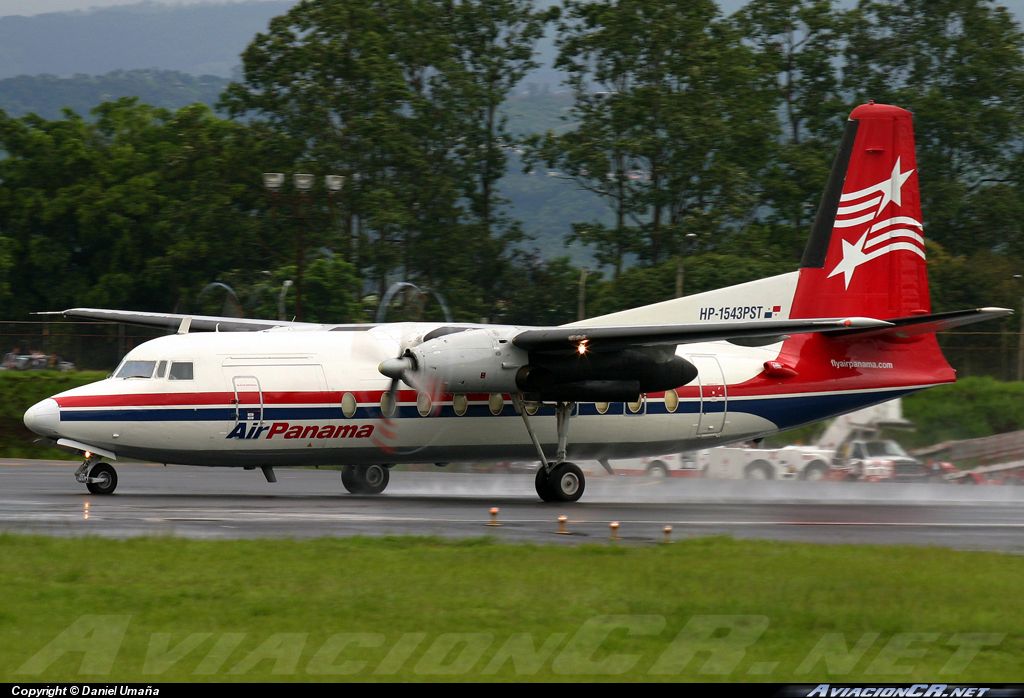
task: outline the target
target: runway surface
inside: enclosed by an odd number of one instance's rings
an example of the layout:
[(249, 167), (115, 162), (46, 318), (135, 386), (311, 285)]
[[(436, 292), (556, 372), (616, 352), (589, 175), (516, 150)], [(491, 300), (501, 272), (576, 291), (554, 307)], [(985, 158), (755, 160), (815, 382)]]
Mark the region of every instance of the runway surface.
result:
[[(119, 538), (143, 535), (171, 535), (202, 539), (382, 535), (489, 536), (506, 541), (565, 544), (607, 542), (611, 520), (620, 522), (619, 535), (624, 544), (650, 544), (663, 540), (663, 526), (672, 525), (672, 538), (714, 535), (809, 542), (932, 545), (952, 548), (1024, 552), (1024, 488), (935, 484), (892, 484), (725, 481), (589, 475), (584, 499), (574, 504), (543, 504), (536, 498), (531, 474), (506, 475), (393, 471), (388, 491), (381, 496), (353, 496), (343, 491), (338, 471), (277, 468), (278, 484), (268, 484), (259, 471), (118, 463), (119, 486), (115, 496), (92, 496), (72, 478), (77, 463), (0, 459), (0, 530), (67, 536), (95, 535)], [(491, 506), (499, 507), (501, 527), (485, 527)], [(569, 535), (557, 535), (557, 516), (567, 514)]]

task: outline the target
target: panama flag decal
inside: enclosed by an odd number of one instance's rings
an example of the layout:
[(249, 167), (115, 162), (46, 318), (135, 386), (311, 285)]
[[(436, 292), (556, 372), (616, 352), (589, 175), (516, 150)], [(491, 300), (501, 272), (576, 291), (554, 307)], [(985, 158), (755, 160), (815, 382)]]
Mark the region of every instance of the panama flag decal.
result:
[(925, 259), (925, 253), (922, 222), (908, 216), (897, 216), (883, 217), (889, 204), (893, 203), (898, 207), (902, 206), (902, 188), (913, 173), (915, 169), (901, 170), (901, 159), (897, 158), (890, 175), (878, 183), (854, 192), (844, 193), (841, 197), (833, 228), (835, 232), (865, 227), (855, 242), (842, 239), (842, 259), (828, 274), (829, 278), (843, 273), (845, 286), (848, 290), (854, 274), (858, 267), (872, 260), (895, 251), (909, 251)]

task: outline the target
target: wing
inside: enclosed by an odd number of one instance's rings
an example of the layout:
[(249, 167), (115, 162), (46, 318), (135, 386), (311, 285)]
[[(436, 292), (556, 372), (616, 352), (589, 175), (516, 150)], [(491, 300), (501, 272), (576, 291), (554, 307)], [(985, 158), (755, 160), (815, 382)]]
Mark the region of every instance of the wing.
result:
[(181, 327), (183, 321), (190, 320), (187, 329), (193, 330), (235, 332), (246, 331), (257, 331), (283, 327), (299, 329), (329, 329), (343, 326), (298, 322), (195, 315), (86, 308), (76, 308), (60, 311), (34, 313), (38, 315), (56, 315), (70, 319), (87, 319), (161, 328), (173, 330)]
[(891, 327), (892, 323), (867, 317), (777, 320), (750, 322), (682, 324), (652, 326), (562, 327), (525, 330), (514, 337), (512, 343), (531, 352), (578, 352), (582, 343), (588, 351), (616, 351), (629, 347), (671, 345), (721, 340), (761, 337), (777, 337), (798, 333), (843, 332)]

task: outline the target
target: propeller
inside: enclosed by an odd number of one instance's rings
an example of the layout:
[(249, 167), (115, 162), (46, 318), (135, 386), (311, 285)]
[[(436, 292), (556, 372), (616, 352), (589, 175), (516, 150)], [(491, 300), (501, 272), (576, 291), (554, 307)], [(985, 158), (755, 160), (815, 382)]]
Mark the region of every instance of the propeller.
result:
[[(382, 410), (382, 423), (381, 435), (385, 438), (373, 440), (376, 446), (390, 455), (397, 452), (393, 444), (397, 439), (397, 430), (399, 422), (392, 420), (398, 408), (397, 398), (399, 381), (404, 382), (417, 391), (417, 406), (422, 416), (435, 416), (440, 410), (438, 403), (443, 394), (443, 387), (440, 380), (430, 380), (418, 372), (418, 364), (414, 355), (406, 348), (398, 357), (386, 359), (379, 364), (378, 369), (381, 374), (391, 379), (387, 394), (389, 406), (388, 411)], [(409, 451), (402, 451), (406, 455), (420, 450), (433, 442), (440, 430), (434, 430), (433, 435), (429, 442)], [(426, 407), (421, 401), (426, 398)]]
[[(403, 381), (418, 391), (421, 390), (416, 372), (418, 367), (414, 356), (406, 349), (397, 358), (386, 359), (379, 364), (378, 369), (380, 373), (391, 379), (388, 393), (392, 414), (397, 406), (397, 393), (399, 381)], [(383, 415), (387, 418), (391, 415)]]

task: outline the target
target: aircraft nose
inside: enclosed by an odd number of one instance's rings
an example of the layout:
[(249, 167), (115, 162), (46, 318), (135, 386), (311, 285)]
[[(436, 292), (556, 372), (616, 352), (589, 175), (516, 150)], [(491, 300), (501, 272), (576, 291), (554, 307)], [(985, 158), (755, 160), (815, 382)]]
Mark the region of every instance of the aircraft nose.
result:
[(59, 420), (59, 409), (56, 401), (51, 398), (47, 398), (35, 404), (26, 411), (23, 418), (26, 427), (36, 434), (51, 437), (58, 435), (57, 428)]

